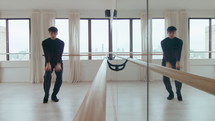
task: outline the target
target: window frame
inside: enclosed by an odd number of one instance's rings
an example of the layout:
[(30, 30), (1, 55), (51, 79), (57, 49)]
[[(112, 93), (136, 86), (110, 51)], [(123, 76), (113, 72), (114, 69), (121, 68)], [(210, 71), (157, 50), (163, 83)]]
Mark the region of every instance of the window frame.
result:
[[(55, 18), (55, 27), (56, 25), (56, 20), (62, 20), (67, 19), (68, 21), (68, 30), (69, 28), (69, 18)], [(63, 51), (63, 54), (69, 54), (69, 44), (68, 47), (68, 53), (64, 53)], [(68, 41), (69, 43), (69, 38)], [(62, 59), (64, 60), (63, 57)], [(64, 59), (67, 60), (69, 59)], [(68, 37), (69, 37), (69, 36), (68, 35)]]
[[(92, 20), (108, 20), (108, 38), (109, 42), (108, 49), (109, 47), (108, 51), (110, 52), (113, 52), (113, 46), (112, 33), (110, 27), (111, 27), (110, 23), (111, 19), (109, 18), (80, 18), (80, 20), (88, 20), (88, 52), (91, 53), (92, 51)], [(130, 32), (129, 45), (130, 45), (129, 48), (130, 52), (134, 52), (133, 51), (133, 20), (141, 19), (139, 18), (115, 18), (112, 20), (129, 20), (129, 34)], [(88, 60), (92, 60), (92, 56), (88, 56)], [(130, 53), (130, 57), (133, 58), (133, 55), (134, 54)], [(111, 55), (112, 54), (108, 55), (111, 56)]]
[[(88, 22), (88, 38), (87, 36), (88, 40), (87, 39), (88, 43), (88, 52), (91, 53), (92, 51), (92, 20), (108, 20), (108, 26), (109, 32), (108, 30), (108, 35), (109, 39), (108, 37), (109, 43), (108, 48), (108, 52), (113, 52), (113, 41), (111, 36), (112, 33), (110, 29), (111, 25), (110, 27), (110, 20), (112, 19), (108, 18), (80, 18), (80, 20), (87, 20)], [(115, 18), (112, 20), (128, 20), (129, 22), (129, 31), (130, 35), (129, 40), (129, 51), (132, 52), (133, 52), (133, 41), (134, 43), (133, 36), (133, 20), (141, 20), (141, 18)], [(151, 19), (164, 19), (165, 21), (165, 18), (163, 17), (155, 17)], [(86, 60), (92, 60), (92, 56), (88, 56), (88, 59)], [(130, 53), (130, 58), (133, 58), (133, 53)], [(67, 18), (55, 18), (58, 19), (69, 19)], [(111, 57), (111, 54), (110, 55)]]
[[(166, 26), (165, 26), (165, 17), (154, 17), (152, 18), (152, 21), (153, 19), (163, 19), (164, 20), (164, 28), (163, 29), (164, 29), (164, 38), (163, 39), (165, 39), (166, 36), (167, 36), (166, 28), (165, 28)], [(153, 60), (159, 60), (162, 59), (163, 57), (160, 58), (160, 59), (153, 59), (153, 57), (152, 58)], [(154, 53), (154, 51), (153, 51), (153, 45), (152, 45), (152, 53)], [(163, 51), (160, 52), (156, 52), (156, 53), (161, 53), (162, 54), (163, 53)], [(160, 39), (162, 41), (162, 38)], [(151, 36), (153, 35), (151, 34)], [(151, 38), (152, 39), (152, 37)], [(152, 42), (152, 43), (154, 43)], [(153, 41), (153, 40), (152, 40)], [(153, 55), (152, 55), (153, 56)], [(162, 55), (161, 55), (162, 56)]]
[(25, 54), (28, 54), (29, 56), (28, 60), (15, 60), (18, 61), (29, 61), (31, 57), (30, 52), (31, 54), (31, 45), (30, 47), (31, 43), (31, 18), (0, 18), (0, 20), (5, 20), (6, 24), (6, 44), (5, 42), (6, 46), (6, 54), (5, 52), (6, 56), (6, 60), (4, 61), (11, 61), (10, 58), (10, 54), (20, 54), (18, 53), (8, 53), (10, 52), (9, 45), (10, 47), (9, 43), (10, 45), (9, 38), (9, 21), (12, 20), (28, 20), (29, 22), (29, 46), (28, 44), (29, 48), (29, 52)]
[[(129, 42), (129, 51), (131, 52), (129, 56), (131, 58), (133, 58), (133, 52), (132, 54), (133, 50), (133, 20), (141, 20), (141, 18), (115, 18), (112, 20), (128, 20), (129, 22), (129, 35), (130, 33)], [(114, 44), (110, 45), (113, 46), (113, 45)]]
[[(190, 24), (191, 21), (189, 20), (195, 20), (200, 19), (205, 20), (209, 20), (209, 34), (208, 32), (209, 36), (208, 44), (209, 43), (208, 45), (209, 47), (208, 46), (209, 50), (207, 51), (201, 51), (204, 53), (208, 54), (208, 58), (205, 59), (213, 59), (212, 56), (212, 52), (213, 54), (212, 49), (212, 38), (213, 40), (212, 35), (212, 19), (215, 19), (215, 18), (211, 18), (205, 17), (207, 18), (195, 17), (191, 17), (189, 18), (188, 19), (188, 31), (189, 43), (190, 41), (190, 26), (191, 22)], [(191, 51), (189, 50), (190, 51), (189, 54), (191, 54)], [(191, 58), (189, 59), (193, 59), (195, 58)], [(197, 50), (196, 52), (198, 52)]]

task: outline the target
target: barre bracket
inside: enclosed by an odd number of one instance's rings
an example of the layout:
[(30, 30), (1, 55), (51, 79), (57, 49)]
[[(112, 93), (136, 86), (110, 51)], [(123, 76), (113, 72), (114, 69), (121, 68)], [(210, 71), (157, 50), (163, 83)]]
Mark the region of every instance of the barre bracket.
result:
[(111, 70), (116, 71), (120, 71), (124, 69), (126, 65), (126, 63), (129, 61), (127, 60), (122, 64), (117, 65), (119, 64), (112, 64), (108, 61), (110, 60), (107, 60), (108, 65)]

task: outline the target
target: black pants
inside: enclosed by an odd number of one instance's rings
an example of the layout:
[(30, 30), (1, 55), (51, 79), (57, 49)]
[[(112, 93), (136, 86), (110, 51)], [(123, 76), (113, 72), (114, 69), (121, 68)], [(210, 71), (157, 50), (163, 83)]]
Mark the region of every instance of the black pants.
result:
[[(51, 71), (46, 71), (44, 75), (44, 87), (45, 97), (49, 98), (47, 97), (49, 96), (49, 92), (51, 85), (51, 77), (52, 79), (51, 75), (53, 71), (54, 67), (55, 69), (56, 63), (51, 63)], [(62, 84), (62, 80), (63, 68), (63, 63), (61, 63), (61, 70), (58, 72), (55, 71), (56, 76), (56, 80), (53, 91), (53, 95), (57, 95), (59, 91)]]
[[(163, 76), (163, 81), (167, 91), (170, 93), (172, 92), (172, 88), (171, 84), (170, 79), (169, 77)], [(176, 93), (180, 93), (182, 87), (182, 83), (176, 80), (175, 79)], [(171, 61), (173, 62), (170, 62), (172, 66), (173, 69), (176, 69), (176, 61)], [(162, 62), (162, 66), (166, 66), (166, 61), (163, 60)]]

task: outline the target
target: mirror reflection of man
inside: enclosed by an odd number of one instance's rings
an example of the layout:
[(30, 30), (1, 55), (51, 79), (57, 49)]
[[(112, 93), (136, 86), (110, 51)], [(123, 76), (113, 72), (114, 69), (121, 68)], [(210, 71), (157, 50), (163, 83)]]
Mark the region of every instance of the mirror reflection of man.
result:
[(57, 95), (59, 91), (62, 84), (63, 65), (62, 60), (62, 56), (64, 48), (64, 42), (61, 40), (57, 38), (58, 30), (56, 27), (51, 27), (47, 30), (49, 31), (50, 38), (48, 38), (42, 42), (42, 45), (45, 56), (45, 66), (44, 83), (44, 89), (45, 95), (43, 101), (43, 103), (48, 103), (49, 93), (49, 92), (51, 85), (51, 75), (53, 71), (54, 70), (55, 70), (56, 78), (56, 80), (51, 98), (54, 102), (58, 102), (59, 100), (57, 97)]
[[(162, 66), (166, 66), (166, 67), (175, 69), (180, 70), (180, 62), (181, 54), (183, 43), (184, 42), (180, 39), (176, 37), (176, 31), (177, 31), (176, 27), (172, 26), (171, 26), (167, 28), (167, 31), (168, 37), (161, 41), (161, 46), (163, 51), (163, 55)], [(170, 83), (170, 78), (163, 76), (163, 81), (166, 88), (169, 94), (170, 95), (166, 98), (169, 100), (172, 100), (174, 98), (174, 94), (172, 90), (171, 81)], [(181, 101), (183, 100), (182, 97), (181, 93), (182, 83), (176, 80), (175, 79), (176, 92), (178, 100)]]

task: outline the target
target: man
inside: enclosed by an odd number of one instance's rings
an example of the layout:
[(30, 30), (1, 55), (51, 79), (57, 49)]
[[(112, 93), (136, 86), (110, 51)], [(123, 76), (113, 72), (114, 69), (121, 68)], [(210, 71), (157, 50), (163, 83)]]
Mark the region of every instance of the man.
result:
[(44, 89), (45, 95), (43, 101), (43, 103), (47, 103), (48, 102), (50, 86), (51, 86), (51, 75), (53, 71), (54, 70), (55, 70), (56, 78), (56, 80), (51, 98), (54, 102), (58, 102), (59, 100), (57, 97), (57, 95), (59, 91), (62, 84), (63, 62), (62, 64), (62, 55), (64, 48), (64, 42), (61, 40), (57, 38), (58, 30), (56, 27), (51, 27), (47, 30), (49, 31), (50, 38), (48, 38), (42, 42), (42, 45), (45, 56), (45, 66), (44, 83)]
[[(180, 39), (176, 37), (175, 37), (177, 29), (173, 26), (171, 26), (167, 28), (167, 31), (168, 37), (161, 41), (161, 46), (163, 51), (163, 55), (162, 66), (166, 66), (166, 67), (175, 69), (179, 70), (180, 68), (180, 62), (181, 54), (183, 43), (184, 42)], [(163, 76), (163, 81), (167, 90), (169, 94), (170, 95), (166, 98), (169, 100), (172, 100), (174, 97), (174, 92), (173, 94), (171, 83), (169, 78), (165, 76)], [(178, 100), (180, 101), (184, 100), (182, 98), (181, 91), (182, 83), (178, 81), (175, 80), (176, 92)]]

